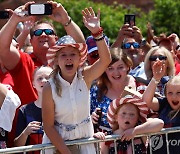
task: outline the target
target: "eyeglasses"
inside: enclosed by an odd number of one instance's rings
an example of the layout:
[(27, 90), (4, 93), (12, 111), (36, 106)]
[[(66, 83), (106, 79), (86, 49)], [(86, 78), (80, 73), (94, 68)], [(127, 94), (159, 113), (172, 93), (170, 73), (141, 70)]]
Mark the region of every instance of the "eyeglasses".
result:
[(155, 56), (150, 56), (149, 59), (151, 61), (156, 61), (157, 59), (157, 57), (160, 61), (168, 59), (166, 58), (168, 57), (161, 55), (153, 55)]
[(36, 30), (35, 30), (33, 34), (36, 36), (38, 36), (42, 35), (43, 31), (46, 35), (55, 35), (55, 32), (51, 29), (38, 29)]
[(122, 45), (122, 49), (128, 49), (132, 46), (135, 48), (140, 48), (140, 47), (139, 43), (135, 42), (131, 43), (125, 43)]

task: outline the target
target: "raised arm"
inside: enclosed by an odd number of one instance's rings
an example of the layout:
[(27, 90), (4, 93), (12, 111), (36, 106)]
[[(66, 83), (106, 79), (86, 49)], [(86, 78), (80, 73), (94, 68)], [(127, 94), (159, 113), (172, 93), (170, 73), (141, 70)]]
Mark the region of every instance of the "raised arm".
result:
[[(19, 22), (28, 20), (32, 20), (32, 17), (28, 16), (21, 16), (17, 15), (14, 11), (10, 10), (9, 10), (12, 14), (12, 15), (8, 21), (2, 28), (0, 31), (0, 57), (2, 61), (2, 62), (6, 68), (10, 70), (14, 68), (16, 66), (20, 59), (20, 56), (18, 50), (18, 44), (16, 42), (12, 43), (13, 36), (15, 32), (17, 25)], [(24, 8), (24, 6), (21, 6), (21, 8)]]
[(158, 99), (154, 97), (155, 92), (157, 85), (163, 76), (164, 74), (165, 68), (166, 70), (165, 66), (162, 61), (157, 61), (153, 64), (152, 69), (153, 73), (153, 77), (150, 82), (145, 91), (143, 94), (142, 98), (144, 102), (146, 102), (148, 107), (155, 111), (158, 111), (159, 110), (159, 106)]
[(122, 141), (126, 140), (130, 140), (130, 139), (134, 138), (134, 136), (147, 133), (152, 133), (157, 132), (161, 130), (163, 128), (164, 124), (163, 120), (156, 118), (148, 118), (146, 122), (137, 126), (136, 127), (125, 130), (122, 134), (122, 138), (121, 139)]
[(29, 21), (25, 21), (23, 24), (23, 28), (18, 30), (20, 31), (20, 33), (17, 38), (17, 42), (19, 43), (19, 47), (20, 49), (25, 46), (29, 44), (30, 44), (30, 30), (34, 24), (35, 21), (31, 21), (33, 20)]
[(73, 37), (76, 42), (79, 43), (84, 43), (85, 41), (84, 36), (81, 30), (78, 25), (74, 22), (68, 14), (64, 7), (59, 3), (51, 1), (47, 2), (50, 3), (51, 3), (53, 7), (53, 14), (50, 16), (49, 17), (54, 20), (60, 23), (64, 26), (65, 29), (67, 34)]
[(129, 24), (124, 24), (119, 30), (118, 35), (115, 41), (112, 45), (111, 47), (113, 48), (120, 47), (121, 47), (123, 40), (127, 37), (132, 37), (132, 28), (129, 28)]
[(109, 49), (104, 38), (103, 32), (100, 26), (100, 11), (98, 11), (98, 13), (97, 17), (96, 17), (94, 12), (92, 8), (87, 9), (87, 8), (82, 11), (83, 15), (83, 21), (85, 25), (91, 32), (93, 36), (96, 41), (97, 46), (98, 48), (99, 58), (94, 64), (90, 66), (85, 68), (84, 73), (83, 71), (84, 78), (89, 89), (91, 85), (93, 80), (97, 79), (106, 69), (110, 63), (111, 62), (111, 58)]

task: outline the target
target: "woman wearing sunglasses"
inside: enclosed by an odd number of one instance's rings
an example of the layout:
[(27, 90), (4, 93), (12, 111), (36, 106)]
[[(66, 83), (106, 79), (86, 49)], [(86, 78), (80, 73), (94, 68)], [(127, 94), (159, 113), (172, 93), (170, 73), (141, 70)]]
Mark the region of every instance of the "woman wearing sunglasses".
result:
[(168, 81), (170, 77), (175, 75), (175, 66), (173, 58), (171, 53), (166, 48), (157, 46), (158, 47), (153, 47), (147, 54), (145, 58), (145, 61), (144, 66), (146, 75), (148, 80), (151, 80), (153, 76), (152, 69), (152, 65), (153, 67), (154, 63), (158, 61), (162, 61), (165, 66), (164, 76), (162, 77), (160, 81), (155, 81), (159, 83), (158, 84), (156, 91), (160, 96), (164, 96), (164, 87), (167, 82)]

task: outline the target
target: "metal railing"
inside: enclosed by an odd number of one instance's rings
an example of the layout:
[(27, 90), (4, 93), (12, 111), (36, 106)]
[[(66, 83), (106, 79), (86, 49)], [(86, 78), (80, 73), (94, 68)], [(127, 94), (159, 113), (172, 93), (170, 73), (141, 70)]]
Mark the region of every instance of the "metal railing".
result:
[[(46, 149), (51, 149), (55, 148), (54, 145), (50, 144), (36, 144), (38, 145), (33, 145), (17, 147), (8, 148), (4, 149), (0, 149), (0, 153), (2, 154), (6, 154), (13, 153), (13, 154), (22, 152), (20, 153), (26, 154), (28, 152), (32, 151), (36, 151), (41, 150), (42, 152), (42, 154), (44, 154)], [(101, 140), (94, 138), (88, 138), (75, 140), (69, 141), (65, 141), (66, 145), (80, 145), (85, 144), (96, 143), (96, 145), (97, 153), (100, 154), (100, 150), (99, 145), (100, 142), (110, 141), (114, 141), (114, 143), (122, 137), (119, 135), (107, 135), (105, 138), (105, 140)], [(153, 135), (158, 135), (165, 134), (166, 138), (167, 152), (167, 154), (169, 154), (169, 150), (168, 139), (168, 134), (171, 133), (175, 133), (180, 132), (180, 127), (174, 127), (170, 128), (162, 129), (160, 132), (152, 133), (137, 135), (136, 134), (135, 138), (140, 137), (146, 136), (150, 138)], [(152, 147), (151, 142), (149, 142), (150, 150), (150, 154), (152, 154)], [(132, 139), (133, 154), (135, 153), (134, 150), (134, 146), (133, 141)], [(115, 154), (117, 154), (116, 143), (115, 145)]]

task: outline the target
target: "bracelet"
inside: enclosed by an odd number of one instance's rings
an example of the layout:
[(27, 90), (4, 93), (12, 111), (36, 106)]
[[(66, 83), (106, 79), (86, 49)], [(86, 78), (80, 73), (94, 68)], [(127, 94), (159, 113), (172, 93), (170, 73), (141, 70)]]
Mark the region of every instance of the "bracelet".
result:
[(161, 81), (159, 80), (160, 81), (156, 80), (153, 76), (151, 80), (152, 80), (156, 83), (154, 84), (157, 84)]
[(65, 26), (65, 27), (69, 25), (72, 21), (71, 17), (69, 17), (69, 21), (63, 25)]
[(104, 33), (100, 38), (94, 38), (94, 39), (96, 42), (99, 41), (103, 40), (105, 37)]
[(96, 37), (92, 37), (95, 39), (99, 39), (99, 38), (103, 37), (104, 34), (103, 33), (99, 35)]
[(95, 33), (91, 33), (91, 34), (93, 37), (97, 37), (103, 33), (103, 29), (104, 28), (100, 27), (98, 32), (94, 34)]

